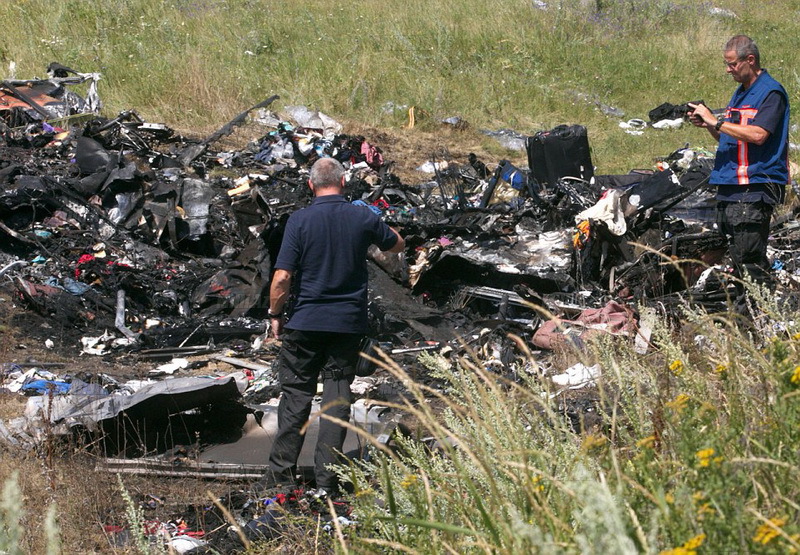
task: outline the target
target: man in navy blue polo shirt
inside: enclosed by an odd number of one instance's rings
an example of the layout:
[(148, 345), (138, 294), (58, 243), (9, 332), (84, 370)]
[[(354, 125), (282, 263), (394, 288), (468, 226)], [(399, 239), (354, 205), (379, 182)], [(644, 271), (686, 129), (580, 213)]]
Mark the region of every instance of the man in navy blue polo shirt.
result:
[[(349, 420), (352, 397), (350, 390), (361, 341), (368, 329), (367, 308), (367, 249), (373, 244), (383, 251), (398, 253), (404, 250), (405, 242), (396, 231), (388, 226), (371, 210), (348, 203), (342, 195), (346, 173), (339, 162), (331, 158), (322, 158), (312, 166), (308, 183), (315, 197), (311, 205), (292, 214), (288, 220), (271, 284), (269, 316), (272, 333), (283, 341), (278, 360), (278, 372), (282, 393), (278, 411), (278, 432), (269, 457), (269, 468), (263, 486), (288, 485), (294, 482), (297, 461), (303, 442), (300, 430), (307, 422), (320, 373), (323, 379), (322, 405), (324, 414), (343, 421)], [(341, 451), (347, 430), (328, 419), (321, 418), (315, 454), (315, 486), (331, 494), (337, 490), (337, 476), (325, 467), (338, 461), (337, 451)], [(295, 292), (295, 302), (289, 319), (284, 322), (283, 312), (291, 290)]]
[[(740, 278), (747, 272), (756, 283), (767, 284), (771, 283), (770, 266), (766, 253), (770, 221), (775, 206), (783, 202), (786, 185), (789, 181), (788, 157), (789, 101), (785, 89), (761, 67), (759, 50), (751, 38), (738, 34), (728, 41), (723, 50), (726, 70), (739, 85), (734, 93), (722, 119), (717, 119), (706, 106), (689, 104), (693, 108), (692, 121), (697, 126), (706, 128), (719, 143), (714, 166), (709, 182), (717, 186), (717, 221), (720, 231), (729, 237), (729, 247), (736, 277)], [(741, 282), (737, 282), (734, 309), (736, 313), (745, 316), (749, 315), (745, 288)]]

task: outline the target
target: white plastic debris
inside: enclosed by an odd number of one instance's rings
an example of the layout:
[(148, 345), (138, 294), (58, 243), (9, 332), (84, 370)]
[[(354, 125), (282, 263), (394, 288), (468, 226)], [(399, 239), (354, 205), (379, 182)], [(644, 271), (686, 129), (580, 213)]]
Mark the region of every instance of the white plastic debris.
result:
[(627, 121), (623, 121), (619, 123), (619, 127), (623, 129), (627, 133), (633, 135), (641, 135), (644, 133), (644, 129), (647, 127), (647, 123), (643, 120), (636, 118)]
[(551, 377), (552, 381), (558, 385), (564, 386), (568, 386), (572, 389), (577, 389), (593, 383), (601, 374), (601, 368), (599, 364), (588, 367), (582, 363), (578, 363), (567, 369), (564, 373)]
[(284, 109), (294, 120), (300, 127), (317, 129), (321, 129), (324, 137), (328, 139), (333, 139), (335, 135), (341, 133), (343, 126), (337, 121), (323, 113), (318, 111), (313, 111), (304, 106), (286, 106)]
[(654, 310), (646, 308), (641, 311), (639, 324), (636, 336), (634, 342), (634, 349), (637, 354), (644, 355), (648, 350), (650, 346), (650, 341), (652, 334), (652, 330), (657, 320), (657, 316)]
[(100, 356), (106, 354), (109, 342), (115, 339), (115, 336), (105, 331), (102, 335), (93, 337), (88, 336), (80, 338), (83, 348), (80, 354), (87, 354)]
[(350, 389), (353, 394), (362, 396), (372, 390), (376, 388), (377, 383), (375, 378), (369, 377), (356, 377), (350, 386)]
[(171, 538), (168, 542), (171, 552), (173, 549), (176, 553), (181, 554), (193, 552), (198, 552), (199, 549), (208, 545), (206, 541), (187, 535), (181, 535)]
[(172, 375), (178, 370), (187, 368), (189, 365), (189, 360), (185, 358), (173, 358), (170, 362), (161, 365), (154, 369), (149, 371), (149, 375), (153, 376), (168, 375)]
[(437, 162), (427, 161), (420, 166), (416, 168), (416, 171), (432, 174), (445, 169), (448, 167), (448, 163), (445, 161)]

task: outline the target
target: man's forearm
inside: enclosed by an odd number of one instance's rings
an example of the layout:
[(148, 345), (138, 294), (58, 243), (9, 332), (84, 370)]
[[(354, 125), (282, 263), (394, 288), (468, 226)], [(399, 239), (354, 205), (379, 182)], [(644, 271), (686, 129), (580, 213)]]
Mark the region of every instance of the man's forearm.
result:
[(759, 145), (763, 144), (769, 136), (769, 132), (759, 126), (753, 125), (744, 125), (727, 122), (723, 122), (718, 132), (727, 134), (733, 138), (742, 141)]
[(405, 247), (405, 242), (403, 238), (397, 230), (393, 228), (390, 228), (392, 232), (396, 235), (397, 241), (393, 247), (386, 252), (393, 253), (399, 253), (404, 251)]
[(286, 301), (290, 293), (292, 277), (292, 273), (285, 270), (277, 269), (273, 276), (270, 289), (270, 296), (269, 313), (272, 315), (278, 315), (282, 313)]

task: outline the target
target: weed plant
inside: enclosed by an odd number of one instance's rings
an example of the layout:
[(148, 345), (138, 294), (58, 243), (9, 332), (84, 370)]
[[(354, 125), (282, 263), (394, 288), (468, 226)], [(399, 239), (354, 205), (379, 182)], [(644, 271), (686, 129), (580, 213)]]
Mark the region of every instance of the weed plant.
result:
[[(430, 128), (440, 119), (458, 114), (478, 128), (512, 128), (526, 134), (565, 122), (587, 124), (599, 173), (625, 173), (632, 168), (651, 166), (654, 156), (663, 156), (688, 142), (695, 146), (713, 146), (707, 132), (688, 126), (676, 131), (650, 132), (635, 138), (618, 128), (619, 119), (642, 118), (662, 102), (680, 103), (703, 98), (712, 107), (724, 107), (735, 85), (724, 72), (721, 48), (727, 38), (741, 32), (752, 35), (761, 47), (764, 65), (788, 88), (791, 102), (798, 104), (798, 50), (785, 38), (798, 35), (800, 20), (797, 4), (787, 1), (762, 2), (756, 10), (739, 0), (719, 0), (713, 3), (684, 0), (504, 0), (430, 1), (350, 3), (330, 0), (291, 1), (235, 0), (62, 0), (6, 0), (0, 3), (0, 18), (4, 23), (4, 40), (0, 50), (0, 75), (9, 76), (13, 62), (17, 77), (41, 76), (52, 60), (82, 71), (99, 71), (104, 75), (100, 90), (110, 116), (132, 107), (147, 119), (194, 130), (215, 128), (243, 109), (277, 92), (284, 104), (306, 104), (337, 117), (381, 127), (398, 127), (408, 122), (407, 108), (417, 106), (417, 122)], [(609, 115), (605, 107), (616, 107), (626, 115)]]
[[(793, 552), (800, 548), (798, 445), (800, 441), (800, 332), (797, 314), (779, 310), (776, 301), (765, 292), (756, 293), (771, 325), (744, 333), (724, 317), (684, 306), (681, 329), (656, 316), (650, 353), (638, 355), (628, 341), (608, 337), (594, 342), (584, 359), (600, 362), (604, 374), (597, 387), (602, 426), (576, 431), (557, 409), (557, 398), (544, 379), (521, 370), (536, 364), (521, 364), (518, 383), (504, 380), (467, 358), (455, 362), (426, 354), (421, 360), (446, 386), (437, 392), (414, 382), (401, 369), (386, 362), (390, 371), (407, 385), (411, 394), (404, 409), (415, 415), (421, 429), (416, 436), (398, 438), (398, 450), (380, 449), (373, 460), (341, 472), (355, 486), (354, 498), (361, 525), (351, 541), (366, 549), (393, 549), (424, 552), (569, 553), (704, 553)], [(443, 415), (429, 408), (431, 395), (446, 407)]]

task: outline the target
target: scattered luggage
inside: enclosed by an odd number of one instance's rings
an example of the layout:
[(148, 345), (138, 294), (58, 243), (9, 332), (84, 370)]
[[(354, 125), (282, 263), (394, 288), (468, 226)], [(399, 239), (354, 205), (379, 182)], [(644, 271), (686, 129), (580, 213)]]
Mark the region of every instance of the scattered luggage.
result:
[(531, 175), (531, 179), (541, 187), (552, 186), (560, 179), (567, 177), (578, 178), (587, 181), (593, 177), (594, 173), (586, 127), (581, 125), (560, 125), (549, 131), (541, 131), (526, 139), (526, 147)]

